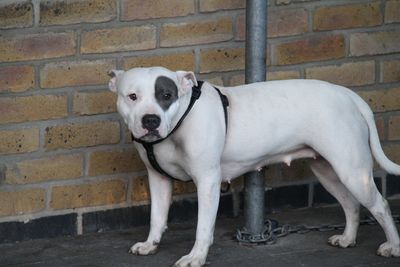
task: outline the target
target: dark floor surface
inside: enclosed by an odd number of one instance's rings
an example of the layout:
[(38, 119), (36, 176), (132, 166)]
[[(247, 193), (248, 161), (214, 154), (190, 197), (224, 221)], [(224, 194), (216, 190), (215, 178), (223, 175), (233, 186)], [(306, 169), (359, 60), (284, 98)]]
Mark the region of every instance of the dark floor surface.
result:
[[(195, 233), (195, 222), (171, 224), (162, 241), (156, 254), (149, 256), (136, 256), (126, 253), (131, 245), (146, 238), (149, 227), (140, 227), (132, 229), (93, 234), (83, 236), (36, 240), (0, 245), (0, 266), (47, 266), (51, 267), (80, 266), (170, 266), (181, 256), (189, 252), (194, 241)], [(384, 233), (380, 227), (375, 225), (360, 226), (356, 247), (344, 249), (332, 247), (327, 244), (328, 237), (341, 231), (321, 232), (310, 232), (306, 234), (293, 234), (279, 239), (277, 243), (273, 245), (251, 247), (240, 245), (232, 239), (235, 229), (241, 227), (243, 218), (222, 218), (217, 221), (214, 244), (211, 248), (207, 260), (207, 266), (277, 266), (281, 267), (290, 266), (400, 266), (400, 258), (385, 258), (376, 256), (376, 250), (381, 243), (385, 241)], [(339, 207), (325, 207), (294, 210), (268, 215), (268, 217), (287, 223), (316, 225), (330, 223), (341, 223), (344, 219), (342, 211)], [(400, 200), (390, 201), (393, 214), (400, 214)]]

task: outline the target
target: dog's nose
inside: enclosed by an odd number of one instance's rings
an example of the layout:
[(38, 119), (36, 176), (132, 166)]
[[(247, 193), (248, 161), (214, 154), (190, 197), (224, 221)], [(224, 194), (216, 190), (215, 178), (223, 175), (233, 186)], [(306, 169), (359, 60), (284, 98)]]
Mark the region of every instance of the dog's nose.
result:
[(143, 116), (142, 120), (142, 124), (143, 128), (147, 129), (148, 130), (153, 130), (157, 129), (160, 125), (161, 121), (160, 117), (154, 114), (148, 114), (144, 116)]

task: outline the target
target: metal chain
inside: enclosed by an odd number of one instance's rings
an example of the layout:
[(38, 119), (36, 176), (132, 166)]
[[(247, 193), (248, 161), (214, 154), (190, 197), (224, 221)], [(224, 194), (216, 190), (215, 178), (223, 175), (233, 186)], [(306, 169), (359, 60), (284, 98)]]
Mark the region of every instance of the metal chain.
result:
[[(308, 225), (304, 224), (294, 225), (287, 224), (279, 225), (278, 221), (270, 219), (265, 221), (264, 231), (260, 234), (254, 235), (248, 232), (246, 228), (237, 231), (236, 239), (243, 243), (254, 244), (266, 244), (271, 245), (276, 243), (277, 239), (294, 233), (301, 234), (305, 234), (311, 231), (315, 231), (324, 232), (336, 230), (343, 230), (345, 227), (345, 223), (339, 224)], [(360, 221), (359, 225), (374, 225), (379, 224), (373, 216), (368, 216)], [(392, 215), (393, 219), (395, 223), (400, 223), (400, 215)]]

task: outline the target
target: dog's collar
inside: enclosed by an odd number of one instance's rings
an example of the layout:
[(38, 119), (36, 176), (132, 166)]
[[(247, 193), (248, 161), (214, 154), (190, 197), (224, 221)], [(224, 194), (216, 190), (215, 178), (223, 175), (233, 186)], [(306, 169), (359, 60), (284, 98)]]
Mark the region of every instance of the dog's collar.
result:
[[(135, 137), (131, 133), (133, 141), (142, 144), (146, 151), (147, 157), (150, 163), (155, 170), (161, 174), (167, 177), (175, 180), (179, 180), (169, 174), (161, 168), (156, 159), (154, 152), (154, 145), (159, 143), (163, 141), (172, 135), (180, 126), (189, 113), (196, 101), (200, 98), (201, 94), (201, 88), (204, 82), (199, 80), (197, 83), (198, 85), (192, 87), (192, 93), (191, 97), (190, 102), (187, 109), (171, 132), (165, 137), (161, 139), (151, 142), (144, 141), (139, 139)], [(227, 108), (229, 105), (229, 101), (227, 97), (223, 94), (221, 92), (217, 87), (213, 87), (218, 93), (220, 97), (223, 106), (224, 112), (226, 131), (228, 127), (228, 119)]]

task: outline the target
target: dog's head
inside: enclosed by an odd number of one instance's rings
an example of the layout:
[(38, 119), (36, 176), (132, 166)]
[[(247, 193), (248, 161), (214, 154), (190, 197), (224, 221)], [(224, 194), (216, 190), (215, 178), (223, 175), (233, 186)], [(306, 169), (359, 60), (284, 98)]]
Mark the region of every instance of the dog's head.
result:
[(177, 115), (180, 103), (179, 99), (184, 95), (190, 92), (193, 85), (197, 85), (197, 81), (193, 72), (183, 71), (174, 72), (161, 67), (155, 67), (151, 68), (134, 68), (127, 71), (117, 70), (112, 70), (108, 73), (111, 77), (109, 84), (109, 89), (118, 94), (117, 103), (117, 107), (118, 111), (122, 116), (129, 129), (137, 139), (150, 142), (166, 137), (173, 127), (171, 123)]

